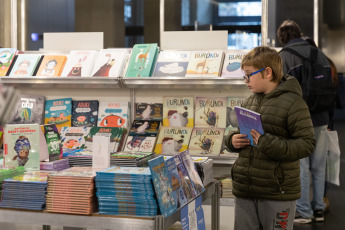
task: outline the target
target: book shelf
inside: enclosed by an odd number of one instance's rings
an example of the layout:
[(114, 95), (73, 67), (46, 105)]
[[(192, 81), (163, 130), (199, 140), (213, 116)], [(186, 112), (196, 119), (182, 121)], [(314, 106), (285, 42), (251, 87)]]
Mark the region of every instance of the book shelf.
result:
[[(66, 214), (49, 213), (44, 211), (25, 211), (10, 209), (0, 209), (0, 222), (6, 222), (29, 225), (42, 225), (42, 230), (50, 230), (51, 226), (65, 226), (79, 228), (92, 228), (124, 230), (134, 229), (137, 230), (152, 230), (150, 229), (160, 230), (167, 229), (176, 222), (181, 220), (180, 219), (181, 208), (166, 218), (160, 215), (152, 217), (121, 216), (108, 216), (96, 214), (89, 216)], [(220, 185), (218, 181), (214, 180), (212, 183), (205, 187), (205, 191), (198, 196), (202, 196), (203, 203), (207, 202), (209, 204), (211, 201), (211, 230), (219, 230), (219, 223)]]

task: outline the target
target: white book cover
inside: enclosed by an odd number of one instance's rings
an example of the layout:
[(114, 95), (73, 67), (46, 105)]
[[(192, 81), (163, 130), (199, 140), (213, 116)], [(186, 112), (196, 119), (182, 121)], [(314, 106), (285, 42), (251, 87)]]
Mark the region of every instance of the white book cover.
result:
[(178, 127), (193, 127), (194, 125), (194, 97), (163, 97), (163, 126)]
[(184, 77), (186, 73), (187, 68), (191, 52), (192, 51), (180, 51), (168, 50), (160, 51), (153, 76), (158, 76), (156, 77), (165, 76), (180, 76)]
[(119, 127), (126, 128), (128, 127), (129, 109), (129, 102), (99, 102), (98, 119), (97, 126), (100, 127)]
[(126, 60), (127, 60), (128, 50), (124, 49), (102, 49), (97, 56), (94, 67), (92, 71), (92, 76), (109, 77), (117, 77), (122, 76), (122, 71), (123, 71)]
[(151, 136), (146, 136), (130, 135), (132, 136), (128, 136), (124, 147), (123, 151), (132, 151), (149, 152), (153, 152), (154, 150), (155, 145), (157, 137)]
[(9, 75), (11, 77), (29, 77), (33, 76), (34, 72), (39, 61), (41, 57), (41, 55), (37, 54), (19, 54), (15, 62)]
[(184, 151), (188, 149), (189, 142), (192, 132), (193, 127), (161, 127), (157, 140), (157, 142), (155, 148), (155, 153), (158, 154), (163, 154), (174, 155)]
[(239, 106), (241, 107), (243, 102), (246, 98), (247, 97), (237, 96), (230, 96), (232, 97), (227, 97), (227, 111), (226, 126), (231, 128), (238, 127), (238, 125), (236, 113), (234, 109), (235, 106)]
[(63, 77), (91, 77), (91, 72), (94, 64), (95, 58), (98, 52), (99, 51), (93, 50), (72, 50), (68, 56), (67, 59), (65, 66), (61, 75)]
[(243, 74), (244, 75), (241, 69), (241, 64), (243, 57), (250, 51), (248, 50), (229, 50), (225, 52), (224, 61), (222, 70), (221, 77), (228, 77), (233, 78), (242, 79)]
[(192, 51), (187, 69), (186, 76), (197, 77), (216, 77), (220, 76), (221, 67), (223, 62), (224, 56), (224, 52), (220, 50), (211, 50), (207, 51)]
[(95, 135), (93, 138), (93, 142), (92, 161), (92, 167), (95, 169), (102, 169), (109, 168), (110, 166), (110, 136), (99, 136)]
[(196, 155), (215, 156), (219, 156), (222, 147), (224, 132), (224, 128), (193, 128), (192, 136), (191, 137), (188, 150), (189, 150), (190, 155)]
[(226, 126), (226, 120), (227, 102), (227, 98), (225, 97), (196, 97), (195, 106), (195, 127), (213, 127), (225, 128)]

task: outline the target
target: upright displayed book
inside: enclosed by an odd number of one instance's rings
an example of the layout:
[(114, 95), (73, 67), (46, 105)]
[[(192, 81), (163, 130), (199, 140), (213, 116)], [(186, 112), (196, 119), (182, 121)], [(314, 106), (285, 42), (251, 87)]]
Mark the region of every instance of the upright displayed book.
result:
[(192, 51), (188, 65), (186, 73), (186, 76), (191, 77), (216, 77), (220, 76), (222, 66), (224, 57), (224, 55), (223, 51), (219, 50), (210, 50), (208, 51)]
[(264, 132), (261, 120), (261, 115), (258, 113), (254, 111), (244, 108), (236, 106), (235, 105), (235, 110), (237, 117), (239, 128), (241, 134), (246, 134), (247, 136), (246, 138), (250, 139), (250, 144), (256, 146), (253, 140), (252, 136), (250, 132), (253, 128), (254, 129), (260, 133), (261, 135), (265, 133)]
[(99, 102), (98, 117), (97, 127), (121, 127), (126, 128), (128, 127), (129, 111), (129, 102), (118, 102), (114, 101), (116, 102)]
[(45, 125), (43, 126), (44, 134), (47, 144), (49, 157), (49, 162), (54, 161), (61, 159), (62, 159), (63, 155), (63, 154), (60, 135), (58, 130), (54, 124), (49, 124), (51, 125)]
[(135, 111), (135, 120), (155, 120), (162, 121), (163, 117), (163, 104), (161, 103), (135, 103), (135, 107), (134, 105)]
[(226, 127), (224, 131), (224, 134), (222, 147), (220, 151), (220, 156), (224, 156), (231, 157), (236, 159), (238, 157), (238, 153), (236, 152), (231, 152), (230, 149), (227, 148), (225, 140), (227, 136), (228, 136), (230, 132), (235, 130), (238, 128), (230, 127)]
[(174, 155), (179, 153), (188, 149), (190, 137), (191, 137), (192, 131), (193, 128), (189, 127), (161, 127), (157, 140), (154, 152), (157, 154), (159, 154)]
[(96, 100), (86, 100), (82, 101), (72, 101), (72, 126), (79, 127), (86, 127), (97, 126), (98, 118), (98, 108), (99, 102)]
[(61, 76), (66, 77), (91, 77), (91, 72), (94, 65), (94, 61), (97, 54), (97, 50), (71, 50), (70, 54), (68, 56), (67, 61), (63, 70)]
[(184, 195), (185, 194), (188, 201), (188, 202), (194, 198), (196, 197), (197, 193), (191, 180), (186, 169), (184, 164), (183, 163), (180, 155), (179, 154), (173, 156), (178, 173), (181, 183), (181, 187), (183, 191)]
[(236, 113), (234, 109), (235, 106), (241, 106), (246, 97), (239, 96), (237, 97), (227, 97), (227, 112), (226, 127), (234, 128), (238, 127), (237, 118)]
[(190, 154), (193, 155), (218, 156), (219, 156), (223, 141), (224, 132), (224, 128), (193, 128), (193, 130), (188, 149)]
[(122, 72), (126, 63), (128, 52), (128, 50), (124, 49), (102, 49), (97, 56), (92, 72), (92, 76), (107, 77), (117, 77), (122, 76)]
[(62, 127), (71, 127), (71, 121), (72, 103), (72, 99), (70, 98), (61, 98), (63, 99), (58, 99), (46, 100), (45, 105), (45, 124), (55, 124), (59, 131), (60, 131)]
[(233, 78), (242, 79), (243, 73), (241, 69), (241, 65), (243, 57), (250, 51), (248, 50), (227, 50), (229, 51), (225, 51), (225, 54), (223, 66), (221, 77), (226, 77)]
[(153, 76), (161, 77), (168, 76), (176, 76), (183, 77), (185, 76), (189, 60), (191, 51), (182, 51), (164, 50), (159, 53), (155, 69)]
[(63, 55), (44, 55), (44, 56), (38, 70), (36, 74), (36, 76), (60, 76), (62, 72), (67, 60), (67, 56)]
[(44, 96), (32, 95), (26, 95), (22, 94), (16, 104), (16, 106), (13, 112), (12, 113), (9, 123), (12, 124), (32, 124), (36, 123), (39, 124), (43, 124), (44, 116), (45, 97)]
[(0, 48), (0, 76), (6, 76), (9, 69), (15, 56), (18, 52), (18, 50), (14, 48)]
[(64, 155), (65, 156), (69, 153), (73, 152), (76, 150), (80, 150), (87, 149), (86, 142), (86, 137), (89, 135), (90, 131), (90, 127), (62, 127), (61, 132), (61, 139), (62, 147)]
[(132, 50), (131, 55), (128, 66), (127, 71), (125, 75), (127, 77), (148, 77), (152, 76), (156, 62), (159, 51), (159, 48), (157, 43), (150, 43), (148, 44), (138, 44), (134, 45)]
[(194, 98), (192, 97), (163, 97), (163, 126), (178, 127), (194, 127)]
[(226, 120), (227, 102), (227, 98), (225, 97), (196, 97), (195, 108), (195, 127), (214, 127), (225, 128), (226, 126)]
[(33, 76), (34, 72), (39, 61), (41, 57), (41, 55), (37, 54), (19, 54), (15, 62), (9, 75), (11, 77), (29, 77)]
[(150, 160), (148, 162), (152, 176), (153, 183), (158, 201), (159, 206), (162, 216), (169, 216), (177, 210), (177, 195), (172, 188), (171, 179), (165, 164), (163, 155), (158, 157)]

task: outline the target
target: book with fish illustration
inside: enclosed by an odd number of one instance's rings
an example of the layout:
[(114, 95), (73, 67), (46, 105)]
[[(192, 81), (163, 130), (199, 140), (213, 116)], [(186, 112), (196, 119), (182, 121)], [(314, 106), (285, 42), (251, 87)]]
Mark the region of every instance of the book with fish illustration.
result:
[(191, 155), (217, 156), (219, 156), (223, 141), (224, 132), (224, 128), (194, 128), (191, 137), (188, 150)]
[(86, 100), (82, 101), (72, 101), (72, 126), (77, 127), (86, 127), (97, 126), (98, 118), (98, 104), (99, 104), (98, 100)]
[(67, 60), (67, 56), (63, 55), (44, 55), (44, 56), (41, 63), (39, 68), (36, 74), (36, 76), (60, 76), (62, 72)]
[(243, 74), (244, 75), (241, 69), (241, 64), (243, 57), (250, 51), (248, 50), (227, 50), (229, 51), (225, 51), (225, 55), (223, 65), (221, 76), (222, 77), (226, 77), (233, 78), (242, 79)]
[(192, 51), (188, 65), (186, 73), (186, 76), (191, 77), (216, 77), (220, 76), (222, 64), (223, 64), (224, 55), (223, 51), (219, 50), (210, 50), (208, 51)]
[(161, 103), (135, 103), (135, 120), (155, 120), (162, 121), (163, 117), (163, 104)]
[(90, 131), (90, 127), (63, 127), (61, 130), (61, 140), (63, 152), (64, 154), (70, 152), (74, 150), (80, 150), (85, 149), (87, 148), (85, 144), (86, 136), (89, 135)]
[(15, 57), (18, 52), (18, 50), (14, 48), (0, 48), (0, 76), (5, 76), (10, 73), (7, 73)]
[(183, 77), (185, 76), (189, 60), (191, 51), (180, 51), (168, 50), (164, 50), (159, 53), (155, 69), (153, 76), (161, 77), (164, 76), (176, 76)]
[(99, 102), (98, 117), (97, 127), (119, 127), (126, 128), (128, 127), (129, 113), (129, 102)]
[(37, 54), (18, 54), (17, 58), (15, 62), (9, 75), (11, 77), (29, 77), (33, 76), (34, 72), (36, 69), (36, 67), (41, 57), (41, 55)]
[(67, 58), (67, 61), (63, 70), (61, 74), (61, 76), (66, 77), (91, 77), (91, 72), (94, 64), (94, 60), (98, 52), (99, 51), (93, 50), (71, 50), (71, 51)]
[(178, 127), (194, 127), (194, 97), (163, 97), (163, 126)]
[(45, 120), (44, 124), (55, 124), (59, 131), (60, 131), (62, 127), (71, 127), (71, 123), (72, 103), (72, 99), (70, 98), (61, 98), (63, 99), (58, 99), (46, 100), (45, 105)]
[(193, 128), (191, 127), (161, 127), (155, 148), (155, 152), (156, 154), (160, 154), (173, 155), (188, 149), (189, 143)]
[(195, 127), (225, 128), (226, 126), (226, 120), (227, 102), (227, 98), (225, 97), (196, 97), (195, 106)]
[(117, 77), (122, 76), (122, 72), (126, 63), (127, 57), (129, 53), (127, 49), (102, 49), (97, 56), (94, 67), (93, 66), (92, 75), (94, 77)]

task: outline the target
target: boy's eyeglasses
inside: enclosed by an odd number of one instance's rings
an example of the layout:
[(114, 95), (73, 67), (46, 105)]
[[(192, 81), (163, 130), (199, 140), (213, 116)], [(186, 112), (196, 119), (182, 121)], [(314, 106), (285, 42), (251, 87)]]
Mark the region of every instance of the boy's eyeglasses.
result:
[(250, 81), (250, 77), (266, 69), (267, 68), (263, 68), (259, 70), (249, 74), (245, 74), (243, 77), (245, 81), (249, 83)]

